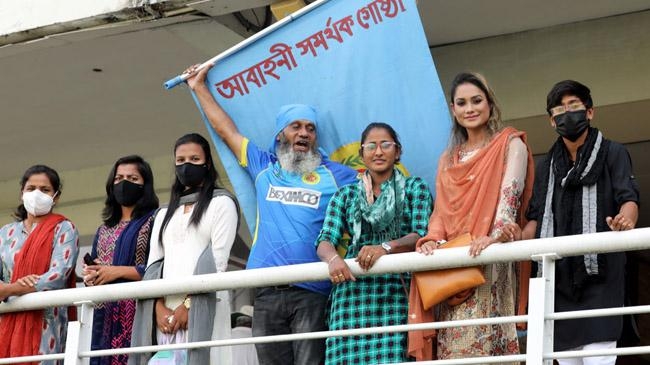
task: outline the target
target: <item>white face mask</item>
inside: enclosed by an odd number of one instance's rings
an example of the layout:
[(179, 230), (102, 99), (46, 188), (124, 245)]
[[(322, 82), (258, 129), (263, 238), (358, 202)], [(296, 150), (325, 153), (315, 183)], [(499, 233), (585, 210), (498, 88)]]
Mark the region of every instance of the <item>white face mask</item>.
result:
[(40, 191), (38, 189), (28, 192), (24, 192), (22, 196), (23, 204), (27, 212), (35, 216), (41, 216), (46, 214), (50, 212), (54, 203), (53, 197)]

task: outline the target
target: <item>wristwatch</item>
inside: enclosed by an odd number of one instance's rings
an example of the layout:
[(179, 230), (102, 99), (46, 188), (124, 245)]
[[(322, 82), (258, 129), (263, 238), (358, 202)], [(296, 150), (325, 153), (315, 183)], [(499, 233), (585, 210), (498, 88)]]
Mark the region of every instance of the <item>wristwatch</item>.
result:
[(191, 299), (190, 297), (186, 297), (183, 302), (184, 303), (182, 303), (184, 307), (188, 310), (190, 309), (191, 305)]
[(382, 242), (381, 245), (381, 247), (385, 250), (387, 254), (390, 254), (392, 250), (392, 247), (389, 242)]

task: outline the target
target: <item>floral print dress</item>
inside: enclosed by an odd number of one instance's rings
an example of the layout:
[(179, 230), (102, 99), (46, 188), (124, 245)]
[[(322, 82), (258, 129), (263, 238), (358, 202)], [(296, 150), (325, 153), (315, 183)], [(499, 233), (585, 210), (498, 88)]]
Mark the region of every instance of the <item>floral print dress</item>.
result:
[[(54, 231), (54, 241), (50, 269), (42, 275), (36, 285), (36, 291), (54, 290), (66, 288), (69, 276), (74, 274), (74, 270), (78, 254), (78, 232), (72, 223), (66, 220), (58, 224)], [(39, 354), (63, 353), (67, 331), (68, 317), (67, 307), (44, 308), (44, 319), (42, 336), (39, 350)], [(14, 265), (14, 257), (22, 248), (29, 235), (22, 221), (8, 224), (0, 228), (0, 262), (1, 268), (0, 277), (4, 283), (10, 283)], [(44, 365), (53, 365), (58, 363), (54, 360), (40, 362)]]
[[(478, 287), (473, 295), (465, 302), (451, 307), (444, 302), (438, 306), (439, 312), (438, 321), (446, 321), (509, 316), (514, 315), (516, 307), (517, 280), (514, 263), (498, 263), (484, 266), (485, 284)], [(440, 329), (437, 334), (438, 343), (437, 352), (438, 359), (445, 359), (520, 354), (515, 323), (503, 324), (459, 327)], [(514, 138), (510, 141), (505, 163), (507, 163), (501, 185), (499, 202), (490, 235), (497, 238), (501, 233), (501, 228), (508, 223), (516, 223), (518, 209), (520, 208), (527, 167), (527, 148), (520, 138)], [(461, 155), (460, 163), (468, 162), (479, 150)]]

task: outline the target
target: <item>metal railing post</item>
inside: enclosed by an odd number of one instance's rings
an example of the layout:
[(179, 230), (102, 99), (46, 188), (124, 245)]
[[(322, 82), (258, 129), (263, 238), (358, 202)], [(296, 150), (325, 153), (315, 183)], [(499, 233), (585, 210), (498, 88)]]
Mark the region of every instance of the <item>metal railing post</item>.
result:
[(531, 278), (529, 286), (529, 297), (527, 330), (526, 353), (526, 365), (542, 365), (543, 356), (544, 320), (545, 286), (545, 278)]
[(537, 255), (532, 257), (533, 260), (542, 261), (542, 278), (531, 278), (529, 289), (528, 328), (528, 332), (526, 354), (526, 365), (549, 365), (553, 363), (552, 359), (543, 360), (543, 354), (553, 352), (553, 340), (554, 324), (553, 320), (546, 320), (545, 318), (554, 312), (555, 268), (555, 261), (561, 257), (553, 252), (549, 254)]
[(82, 358), (78, 357), (80, 353), (90, 351), (91, 347), (92, 329), (93, 323), (94, 303), (90, 301), (75, 302), (75, 305), (81, 306), (81, 308), (78, 321), (69, 322), (66, 341), (64, 365), (89, 365), (89, 357)]
[[(555, 304), (554, 300), (555, 296), (555, 261), (561, 258), (559, 255), (553, 254), (551, 255), (544, 255), (543, 260), (543, 277), (545, 280), (545, 292), (544, 317), (546, 318), (555, 311)], [(544, 345), (543, 347), (544, 353), (548, 353), (553, 352), (554, 340), (554, 320), (550, 319), (545, 319), (544, 324)], [(552, 365), (554, 360), (548, 359), (543, 362), (547, 365)]]

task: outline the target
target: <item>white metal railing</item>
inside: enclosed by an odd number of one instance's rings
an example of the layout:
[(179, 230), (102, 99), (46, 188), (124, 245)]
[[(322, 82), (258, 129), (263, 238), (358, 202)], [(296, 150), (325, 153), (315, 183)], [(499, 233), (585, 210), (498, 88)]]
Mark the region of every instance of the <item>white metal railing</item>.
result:
[(492, 245), (475, 258), (468, 257), (466, 248), (454, 248), (436, 251), (431, 257), (413, 253), (407, 253), (383, 256), (369, 272), (363, 272), (354, 260), (346, 260), (355, 276), (416, 271), (535, 259), (544, 260), (544, 277), (531, 279), (529, 293), (529, 315), (521, 316), (476, 319), (348, 330), (224, 340), (207, 341), (184, 344), (152, 346), (122, 349), (90, 351), (93, 303), (129, 298), (142, 299), (174, 294), (200, 293), (239, 288), (250, 288), (329, 279), (327, 265), (323, 263), (316, 263), (194, 276), (188, 278), (157, 280), (25, 294), (0, 305), (0, 314), (56, 306), (77, 305), (82, 307), (79, 321), (69, 323), (65, 354), (55, 354), (9, 359), (0, 359), (0, 364), (18, 363), (22, 361), (35, 361), (64, 359), (66, 365), (87, 364), (89, 357), (103, 356), (121, 353), (151, 352), (163, 349), (191, 348), (288, 341), (292, 340), (391, 332), (513, 322), (528, 322), (527, 354), (498, 357), (446, 360), (421, 363), (450, 364), (469, 364), (525, 361), (529, 364), (543, 364), (554, 358), (578, 357), (607, 354), (631, 354), (650, 353), (650, 347), (642, 347), (606, 350), (552, 352), (553, 321), (560, 319), (628, 313), (650, 313), (650, 306), (553, 313), (554, 277), (554, 266), (556, 258), (592, 253), (639, 250), (650, 248), (650, 227), (622, 232), (609, 232), (523, 241), (505, 244)]

